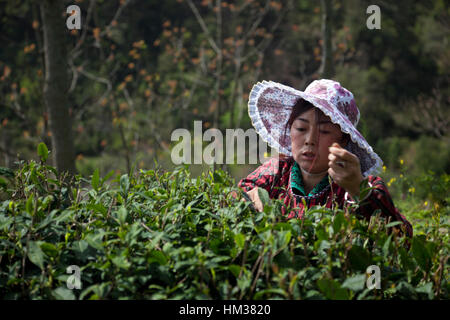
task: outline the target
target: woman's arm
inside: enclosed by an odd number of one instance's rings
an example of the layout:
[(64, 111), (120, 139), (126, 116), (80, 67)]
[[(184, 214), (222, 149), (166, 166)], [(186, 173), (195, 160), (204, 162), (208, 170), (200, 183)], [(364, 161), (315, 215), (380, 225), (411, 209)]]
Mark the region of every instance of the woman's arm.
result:
[(237, 185), (246, 192), (246, 194), (253, 203), (257, 211), (263, 211), (263, 206), (258, 193), (258, 188), (264, 188), (269, 194), (269, 198), (278, 198), (280, 191), (279, 185), (285, 183), (288, 176), (290, 162), (284, 159), (282, 160), (276, 158), (272, 158), (260, 166), (246, 177), (241, 180)]
[(276, 158), (272, 158), (257, 168), (246, 177), (240, 180), (238, 184), (238, 187), (242, 188), (245, 192), (249, 193), (250, 190), (256, 189), (256, 187), (264, 188), (269, 194), (270, 198), (274, 198), (278, 195), (278, 190), (276, 187), (277, 182), (282, 170), (286, 165), (285, 161), (281, 161)]

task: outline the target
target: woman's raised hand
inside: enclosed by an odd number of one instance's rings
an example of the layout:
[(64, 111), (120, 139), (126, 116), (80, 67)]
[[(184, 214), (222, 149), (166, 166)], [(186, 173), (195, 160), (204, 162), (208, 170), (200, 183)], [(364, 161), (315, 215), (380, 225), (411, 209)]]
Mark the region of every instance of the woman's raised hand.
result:
[(329, 167), (328, 172), (331, 177), (339, 186), (343, 188), (352, 196), (359, 196), (359, 191), (360, 185), (363, 180), (363, 177), (361, 173), (360, 162), (357, 156), (342, 147), (337, 143), (333, 143), (329, 150), (330, 152), (328, 156), (329, 161), (328, 165)]
[[(255, 188), (245, 193), (249, 196), (249, 197), (251, 200), (256, 210), (257, 210), (260, 212), (264, 211), (263, 210), (263, 206), (262, 202), (259, 197), (258, 191), (258, 187), (255, 187)], [(238, 195), (238, 193), (234, 191), (233, 191), (229, 194), (231, 194), (233, 198), (237, 199)], [(245, 197), (240, 200), (242, 201), (246, 201)]]
[(255, 209), (262, 213), (263, 209), (263, 205), (258, 193), (258, 187), (256, 187), (251, 190), (247, 192), (248, 195), (252, 201), (254, 205)]

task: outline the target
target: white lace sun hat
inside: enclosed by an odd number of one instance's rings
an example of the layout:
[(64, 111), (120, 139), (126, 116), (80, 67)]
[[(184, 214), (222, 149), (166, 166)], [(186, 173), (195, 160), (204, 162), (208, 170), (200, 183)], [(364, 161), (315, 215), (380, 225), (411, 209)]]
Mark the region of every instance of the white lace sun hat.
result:
[(360, 160), (362, 176), (366, 177), (377, 173), (382, 166), (382, 161), (372, 148), (356, 128), (360, 115), (352, 93), (340, 85), (340, 83), (332, 80), (323, 79), (313, 81), (303, 92), (272, 81), (262, 81), (254, 85), (250, 93), (248, 108), (250, 118), (255, 129), (261, 138), (280, 153), (288, 156), (292, 155), (291, 149), (290, 128), (285, 131), (285, 127), (291, 114), (293, 107), (299, 99), (304, 99), (319, 109), (335, 123), (339, 125), (342, 132), (347, 133), (351, 139), (347, 144), (346, 149), (356, 155)]

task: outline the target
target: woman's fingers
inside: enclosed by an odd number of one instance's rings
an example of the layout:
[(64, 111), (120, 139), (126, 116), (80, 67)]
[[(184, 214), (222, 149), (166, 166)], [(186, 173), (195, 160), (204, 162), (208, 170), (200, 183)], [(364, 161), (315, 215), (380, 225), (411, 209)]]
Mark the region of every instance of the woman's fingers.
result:
[(247, 193), (254, 204), (256, 210), (261, 211), (259, 212), (263, 211), (263, 207), (262, 202), (259, 197), (258, 188), (259, 187), (255, 187), (255, 188), (247, 192)]
[(350, 161), (354, 159), (352, 156), (352, 154), (346, 150), (341, 148), (331, 147), (329, 148), (330, 154), (331, 154), (344, 160)]
[(353, 166), (354, 165), (354, 161), (352, 160), (345, 160), (341, 157), (335, 155), (331, 153), (330, 153), (328, 157), (329, 161), (327, 166), (331, 167), (336, 170), (342, 170), (340, 169), (347, 170)]
[[(331, 161), (341, 162), (348, 163), (347, 167), (348, 166), (359, 164), (359, 160), (356, 155), (355, 155), (347, 150), (342, 148), (336, 143), (334, 143), (329, 149), (330, 152), (328, 158)], [(338, 146), (340, 147), (335, 147)]]
[(349, 168), (346, 167), (345, 164), (343, 164), (338, 161), (329, 161), (328, 163), (328, 167), (333, 169), (335, 171), (348, 171)]
[(329, 149), (330, 152), (328, 158), (329, 160), (328, 165), (329, 167), (328, 172), (331, 177), (335, 182), (343, 188), (347, 190), (351, 195), (358, 195), (359, 191), (359, 185), (363, 178), (361, 173), (360, 164), (358, 157), (352, 153), (347, 150), (340, 147), (338, 143), (334, 143)]
[(340, 179), (341, 179), (348, 175), (350, 175), (352, 170), (353, 170), (358, 161), (352, 153), (343, 148), (337, 143), (333, 143), (329, 150), (330, 152), (328, 156), (329, 161), (328, 165), (331, 170), (332, 178), (338, 178), (337, 176), (338, 174)]
[(342, 178), (340, 173), (338, 172), (340, 171), (336, 172), (336, 170), (331, 167), (328, 169), (328, 173), (333, 180), (337, 183), (340, 184)]
[(328, 174), (333, 178), (334, 181), (334, 179), (336, 175), (336, 174), (333, 168), (330, 167), (328, 170)]

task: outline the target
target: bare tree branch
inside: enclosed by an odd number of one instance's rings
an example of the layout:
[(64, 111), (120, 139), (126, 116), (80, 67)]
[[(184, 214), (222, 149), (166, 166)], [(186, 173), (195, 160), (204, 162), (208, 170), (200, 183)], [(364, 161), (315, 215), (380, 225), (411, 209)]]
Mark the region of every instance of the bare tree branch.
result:
[(81, 68), (80, 67), (79, 72), (88, 78), (97, 82), (99, 82), (105, 84), (107, 87), (106, 91), (103, 94), (97, 101), (96, 104), (100, 103), (111, 91), (112, 89), (112, 85), (110, 80), (108, 79), (97, 76), (85, 70), (83, 69), (85, 68)]
[[(270, 44), (272, 40), (272, 38), (267, 39), (265, 37), (259, 44), (254, 47), (255, 48), (242, 58), (242, 62), (246, 61), (247, 59), (256, 54), (259, 52), (265, 51)], [(287, 11), (287, 7), (284, 7), (281, 11), (276, 21), (272, 26), (270, 30), (269, 34), (273, 34), (276, 29), (277, 29), (285, 15)]]
[(269, 10), (270, 0), (267, 0), (263, 10), (258, 16), (250, 28), (245, 34), (244, 39), (243, 37), (244, 43), (248, 37), (254, 34), (255, 31), (258, 27), (262, 21), (263, 17), (266, 15)]
[(322, 39), (323, 43), (322, 50), (322, 57), (321, 64), (319, 68), (319, 74), (324, 78), (330, 78), (334, 76), (334, 67), (332, 45), (332, 32), (331, 28), (332, 22), (331, 23), (332, 13), (332, 5), (331, 0), (321, 0), (322, 12)]
[(126, 0), (118, 9), (115, 14), (111, 21), (106, 27), (100, 34), (102, 36), (106, 34), (113, 26), (114, 21), (117, 22), (117, 21), (120, 17), (123, 11), (133, 0)]
[(218, 55), (220, 51), (220, 50), (214, 40), (211, 36), (209, 31), (203, 19), (198, 11), (198, 10), (191, 0), (187, 0), (187, 2), (189, 6), (193, 12), (196, 18), (207, 38), (207, 39), (211, 46)]
[(410, 113), (415, 126), (415, 130), (421, 132), (426, 132), (431, 133), (435, 136), (440, 139), (448, 135), (450, 122), (448, 113), (450, 102), (450, 98), (445, 98), (438, 84), (432, 91), (432, 96), (421, 95), (414, 101), (407, 102), (408, 106), (414, 111)]
[(90, 1), (83, 29), (80, 39), (77, 43), (76, 45), (71, 51), (69, 55), (72, 59), (77, 57), (80, 53), (82, 51), (78, 51), (83, 43), (84, 43), (87, 32), (89, 28), (88, 27), (89, 23), (92, 13), (94, 5), (96, 0), (90, 0)]
[[(145, 120), (149, 125), (151, 133), (155, 139), (164, 151), (169, 152), (171, 151), (165, 146), (165, 145), (160, 135), (156, 129), (154, 124), (151, 119), (151, 117), (147, 117)], [(147, 101), (147, 108), (150, 109), (153, 101), (153, 98)]]

